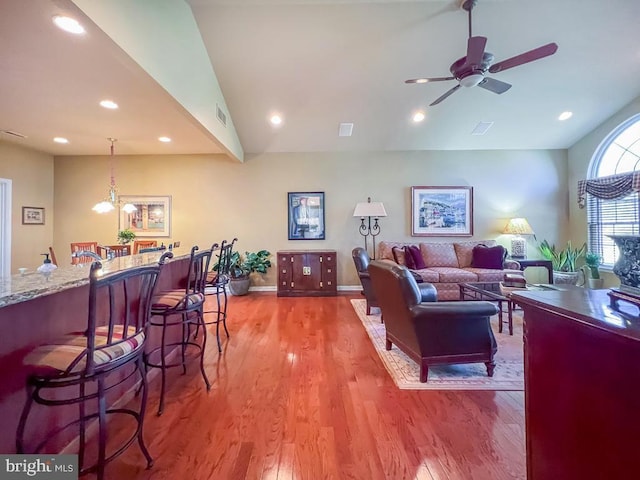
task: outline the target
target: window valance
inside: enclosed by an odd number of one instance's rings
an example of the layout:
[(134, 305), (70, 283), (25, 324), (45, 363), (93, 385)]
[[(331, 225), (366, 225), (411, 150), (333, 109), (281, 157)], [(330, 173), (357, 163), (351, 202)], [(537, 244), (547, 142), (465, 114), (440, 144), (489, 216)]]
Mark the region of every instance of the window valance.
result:
[(600, 199), (607, 200), (616, 200), (621, 199), (634, 192), (640, 192), (640, 171), (635, 171), (626, 173), (586, 180), (580, 180), (578, 183), (578, 203), (580, 208), (584, 208), (586, 204), (586, 192)]

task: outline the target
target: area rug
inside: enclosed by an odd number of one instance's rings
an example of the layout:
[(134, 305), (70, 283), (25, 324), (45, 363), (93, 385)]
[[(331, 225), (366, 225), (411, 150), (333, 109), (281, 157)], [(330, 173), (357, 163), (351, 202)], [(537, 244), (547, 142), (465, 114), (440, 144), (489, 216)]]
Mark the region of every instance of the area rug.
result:
[(419, 365), (394, 346), (389, 352), (385, 348), (386, 333), (384, 324), (380, 322), (379, 309), (372, 309), (372, 315), (366, 315), (366, 299), (352, 299), (351, 302), (384, 365), (397, 386), (402, 389), (441, 390), (501, 390), (524, 391), (524, 375), (522, 329), (522, 312), (513, 312), (514, 336), (508, 335), (508, 325), (504, 324), (503, 333), (498, 333), (498, 315), (492, 317), (491, 322), (498, 346), (496, 357), (496, 366), (493, 377), (488, 377), (484, 363), (433, 366), (429, 368), (428, 382), (422, 384), (419, 380)]

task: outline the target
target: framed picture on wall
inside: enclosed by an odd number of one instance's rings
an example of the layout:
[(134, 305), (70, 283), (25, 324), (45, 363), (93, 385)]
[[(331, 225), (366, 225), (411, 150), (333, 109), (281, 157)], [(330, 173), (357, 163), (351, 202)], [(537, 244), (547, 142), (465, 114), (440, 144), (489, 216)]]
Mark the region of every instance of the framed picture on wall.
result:
[(411, 186), (412, 236), (473, 236), (473, 188), (461, 186)]
[(135, 233), (137, 237), (170, 237), (171, 213), (171, 196), (135, 196), (121, 195), (119, 198), (121, 204), (129, 203), (135, 206), (136, 210), (130, 213), (120, 210), (119, 230), (129, 229)]
[(45, 221), (45, 208), (39, 207), (32, 207), (22, 206), (22, 225), (44, 225)]
[(325, 240), (325, 216), (324, 211), (325, 205), (324, 192), (288, 192), (288, 240)]

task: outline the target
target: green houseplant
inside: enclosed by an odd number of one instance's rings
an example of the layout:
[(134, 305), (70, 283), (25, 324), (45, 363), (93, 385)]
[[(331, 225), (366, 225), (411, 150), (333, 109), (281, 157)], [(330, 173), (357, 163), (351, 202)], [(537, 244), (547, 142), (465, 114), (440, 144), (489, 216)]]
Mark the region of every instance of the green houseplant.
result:
[(573, 248), (571, 241), (568, 241), (565, 247), (561, 249), (557, 249), (555, 244), (549, 244), (548, 240), (544, 240), (539, 244), (539, 249), (542, 255), (546, 259), (551, 260), (554, 272), (554, 283), (569, 283), (576, 284), (578, 281), (578, 274), (576, 266), (577, 260), (583, 257), (587, 249), (586, 243), (579, 247)]
[(136, 234), (132, 231), (128, 229), (124, 229), (126, 230), (119, 231), (117, 236), (118, 240), (118, 243), (125, 245), (134, 240), (136, 236)]
[(598, 254), (594, 252), (587, 252), (585, 255), (585, 264), (583, 267), (583, 271), (585, 275), (586, 281), (590, 289), (597, 289), (602, 288), (603, 284), (603, 279), (600, 277), (599, 266), (602, 262), (602, 257)]
[(271, 253), (266, 250), (261, 250), (257, 252), (245, 252), (244, 256), (237, 252), (233, 252), (230, 259), (230, 282), (229, 286), (230, 292), (234, 295), (244, 295), (248, 292), (251, 281), (250, 277), (251, 273), (255, 273), (265, 274), (272, 265), (270, 259)]

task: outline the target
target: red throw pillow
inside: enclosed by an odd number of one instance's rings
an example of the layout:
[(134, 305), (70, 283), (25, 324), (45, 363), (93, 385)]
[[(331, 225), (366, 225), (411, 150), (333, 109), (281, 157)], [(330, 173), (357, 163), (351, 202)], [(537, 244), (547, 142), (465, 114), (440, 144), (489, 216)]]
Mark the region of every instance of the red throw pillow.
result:
[(412, 255), (409, 246), (404, 246), (406, 247), (403, 247), (405, 255), (405, 266), (409, 269), (415, 269), (415, 263)]
[(405, 247), (405, 258), (408, 254), (412, 259), (413, 266), (408, 268), (417, 270), (427, 268), (422, 257), (419, 247), (415, 245), (410, 245)]
[(496, 269), (502, 269), (507, 253), (506, 249), (500, 245), (490, 247), (480, 244), (473, 248), (472, 253), (472, 261), (471, 266), (475, 268)]

